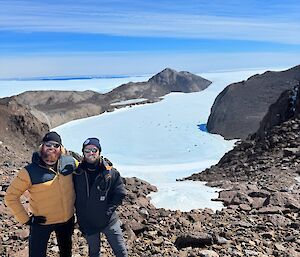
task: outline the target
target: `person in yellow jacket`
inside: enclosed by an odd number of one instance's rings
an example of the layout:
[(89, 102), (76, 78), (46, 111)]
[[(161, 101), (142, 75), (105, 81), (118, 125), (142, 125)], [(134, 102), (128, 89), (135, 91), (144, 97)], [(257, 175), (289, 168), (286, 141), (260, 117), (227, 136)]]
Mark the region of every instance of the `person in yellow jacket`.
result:
[[(39, 151), (33, 154), (31, 163), (19, 171), (6, 191), (5, 202), (18, 222), (29, 225), (30, 226), (29, 247), (29, 257), (46, 257), (47, 245), (51, 232), (55, 231), (60, 252), (60, 257), (71, 257), (72, 241), (72, 236), (74, 228), (74, 210), (75, 194), (72, 177), (72, 174), (78, 165), (78, 162), (72, 157), (63, 154), (65, 150), (62, 145), (61, 137), (55, 132), (48, 132), (43, 139)], [(29, 192), (29, 205), (31, 214), (29, 215), (22, 204), (20, 198), (26, 190)]]

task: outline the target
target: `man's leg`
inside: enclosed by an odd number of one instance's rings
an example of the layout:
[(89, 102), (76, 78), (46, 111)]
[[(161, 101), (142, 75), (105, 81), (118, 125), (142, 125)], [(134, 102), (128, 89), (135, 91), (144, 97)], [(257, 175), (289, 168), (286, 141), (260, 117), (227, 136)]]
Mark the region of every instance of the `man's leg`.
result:
[(32, 225), (30, 226), (29, 245), (29, 257), (46, 257), (47, 248), (47, 244), (51, 233), (53, 229), (52, 225), (43, 225), (35, 224), (37, 225)]
[(113, 250), (114, 253), (116, 257), (127, 257), (128, 255), (125, 243), (120, 225), (120, 221), (117, 221), (116, 223), (110, 226), (107, 226), (102, 232), (105, 234), (108, 241)]
[(100, 233), (95, 233), (97, 234), (90, 235), (86, 235), (85, 237), (87, 241), (88, 245), (89, 253), (89, 257), (100, 257)]
[(60, 252), (60, 257), (71, 257), (72, 255), (72, 236), (74, 228), (74, 217), (73, 217), (65, 223), (54, 225), (55, 227), (55, 231), (57, 239), (58, 245)]

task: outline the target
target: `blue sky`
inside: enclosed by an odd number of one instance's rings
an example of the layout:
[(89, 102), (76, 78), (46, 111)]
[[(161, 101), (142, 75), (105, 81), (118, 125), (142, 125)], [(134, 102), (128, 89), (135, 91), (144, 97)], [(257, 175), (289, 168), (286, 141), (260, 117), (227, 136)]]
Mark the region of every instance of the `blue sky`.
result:
[(188, 0), (184, 1), (172, 0), (150, 1), (140, 0), (126, 1), (114, 0), (40, 1), (28, 0), (20, 1), (12, 0), (8, 1), (0, 0), (0, 77), (29, 76), (136, 74), (155, 73), (166, 67), (195, 72), (209, 71), (221, 69), (288, 66), (299, 64), (300, 50), (300, 4), (297, 0), (277, 1), (255, 1), (244, 0), (214, 1)]

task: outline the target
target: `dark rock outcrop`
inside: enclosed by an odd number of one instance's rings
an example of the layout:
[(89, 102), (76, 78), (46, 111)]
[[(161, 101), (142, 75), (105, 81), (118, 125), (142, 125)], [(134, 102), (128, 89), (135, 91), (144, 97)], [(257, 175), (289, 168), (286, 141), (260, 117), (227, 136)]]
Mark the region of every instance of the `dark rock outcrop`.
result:
[(146, 82), (135, 83), (131, 82), (120, 86), (105, 94), (101, 94), (93, 91), (76, 92), (72, 91), (29, 91), (10, 98), (25, 106), (30, 109), (31, 113), (41, 121), (46, 124), (51, 128), (73, 120), (100, 114), (106, 111), (112, 111), (116, 108), (122, 107), (126, 105), (134, 105), (130, 103), (116, 104), (116, 103), (128, 100), (143, 99), (143, 101), (134, 104), (150, 103), (161, 100), (160, 97), (172, 92), (182, 92), (187, 93), (201, 91), (209, 86), (211, 82), (199, 76), (183, 71), (179, 72), (170, 69), (166, 69), (151, 78)]
[(300, 66), (297, 66), (288, 70), (280, 72), (272, 72), (268, 71), (261, 75), (254, 75), (247, 80), (238, 83), (234, 83), (226, 87), (216, 98), (211, 110), (207, 125), (208, 132), (220, 134), (227, 139), (239, 138), (244, 139), (250, 134), (255, 133), (258, 129), (261, 121), (268, 111), (271, 104), (275, 103), (283, 92), (287, 90), (291, 90), (300, 84)]
[(258, 131), (252, 136), (262, 138), (267, 134), (270, 129), (277, 125), (279, 125), (284, 122), (298, 114), (300, 110), (300, 105), (299, 94), (300, 86), (296, 86), (293, 90), (287, 90), (283, 92), (279, 98), (275, 103), (271, 105), (267, 113), (261, 122)]

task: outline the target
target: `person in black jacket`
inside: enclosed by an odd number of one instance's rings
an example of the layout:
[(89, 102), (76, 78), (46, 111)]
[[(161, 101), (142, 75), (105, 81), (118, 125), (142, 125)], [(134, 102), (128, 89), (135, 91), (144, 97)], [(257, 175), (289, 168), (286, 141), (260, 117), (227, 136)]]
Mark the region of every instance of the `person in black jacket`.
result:
[(100, 257), (100, 232), (104, 233), (116, 257), (128, 257), (127, 251), (121, 228), (119, 219), (115, 210), (122, 202), (126, 194), (126, 191), (121, 177), (119, 173), (111, 164), (100, 156), (101, 150), (99, 139), (95, 138), (88, 138), (83, 144), (82, 150), (84, 158), (75, 172), (73, 177), (76, 196), (75, 205), (77, 220), (80, 229), (84, 235), (88, 244), (90, 257)]

